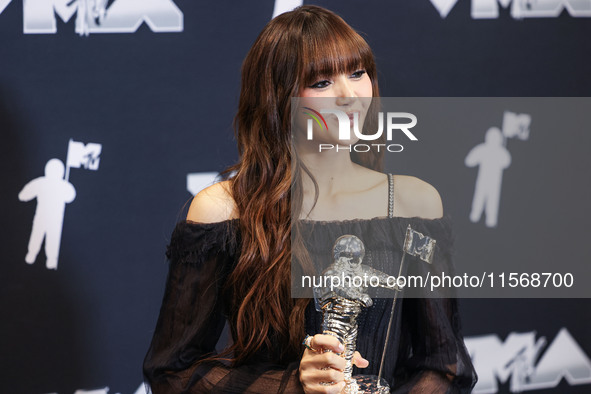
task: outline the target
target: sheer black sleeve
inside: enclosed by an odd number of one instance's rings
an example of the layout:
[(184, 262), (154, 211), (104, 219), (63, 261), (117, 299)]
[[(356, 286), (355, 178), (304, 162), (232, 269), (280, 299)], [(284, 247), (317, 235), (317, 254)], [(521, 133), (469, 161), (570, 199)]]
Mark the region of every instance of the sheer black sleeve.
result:
[(277, 365), (271, 360), (255, 360), (240, 366), (231, 367), (220, 361), (202, 362), (208, 357), (215, 354), (215, 347), (226, 323), (226, 301), (223, 297), (222, 289), (228, 275), (235, 264), (239, 242), (239, 234), (236, 221), (227, 221), (219, 223), (205, 224), (186, 222), (179, 223), (174, 230), (168, 250), (169, 270), (163, 300), (152, 341), (144, 361), (143, 370), (146, 383), (154, 394), (195, 393), (239, 393), (248, 392), (257, 393), (302, 392), (297, 373), (298, 362), (287, 365)]

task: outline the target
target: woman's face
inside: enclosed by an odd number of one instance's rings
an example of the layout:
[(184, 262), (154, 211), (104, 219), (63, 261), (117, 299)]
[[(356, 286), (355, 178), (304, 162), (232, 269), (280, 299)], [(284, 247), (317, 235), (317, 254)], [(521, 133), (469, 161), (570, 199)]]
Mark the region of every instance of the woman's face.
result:
[[(367, 73), (364, 69), (360, 69), (350, 74), (338, 74), (319, 78), (312, 85), (303, 87), (300, 91), (299, 107), (311, 109), (318, 111), (334, 109), (344, 112), (349, 117), (351, 139), (347, 141), (339, 138), (339, 124), (337, 116), (329, 113), (322, 114), (329, 132), (315, 122), (313, 132), (313, 139), (314, 143), (337, 144), (353, 144), (358, 141), (353, 131), (355, 117), (358, 117), (358, 129), (361, 131), (373, 94), (372, 82)], [(301, 132), (307, 130), (307, 120), (311, 117), (304, 115), (309, 112), (301, 110), (294, 126), (301, 130), (298, 136), (304, 138)]]

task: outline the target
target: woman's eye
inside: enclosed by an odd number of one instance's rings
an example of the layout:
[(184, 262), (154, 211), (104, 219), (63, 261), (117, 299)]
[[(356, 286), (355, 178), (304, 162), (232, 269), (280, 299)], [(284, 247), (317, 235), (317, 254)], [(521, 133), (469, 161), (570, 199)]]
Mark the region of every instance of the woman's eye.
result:
[(357, 79), (361, 78), (366, 72), (365, 70), (358, 70), (351, 74), (351, 77)]
[(319, 81), (308, 87), (315, 89), (321, 89), (326, 87), (330, 85), (330, 81), (328, 80), (321, 80), (323, 81)]

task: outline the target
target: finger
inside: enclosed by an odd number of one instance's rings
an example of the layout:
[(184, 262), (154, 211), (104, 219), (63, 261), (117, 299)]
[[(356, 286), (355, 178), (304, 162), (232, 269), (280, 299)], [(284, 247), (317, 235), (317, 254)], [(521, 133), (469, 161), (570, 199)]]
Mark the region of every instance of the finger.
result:
[(353, 356), (353, 362), (357, 367), (364, 368), (368, 366), (369, 365), (369, 361), (363, 358), (358, 351), (355, 351), (354, 355)]
[(326, 370), (320, 370), (316, 369), (304, 371), (301, 370), (300, 377), (305, 393), (340, 393), (345, 384), (344, 379), (344, 374), (329, 368)]
[(344, 371), (346, 365), (346, 361), (343, 357), (339, 356), (334, 353), (330, 352), (326, 353), (318, 353), (309, 351), (309, 353), (305, 353), (300, 364), (300, 370), (320, 370), (324, 369), (329, 368), (339, 371)]
[(345, 386), (345, 381), (330, 385), (325, 385), (320, 383), (308, 385), (306, 386), (305, 391), (306, 393), (331, 394), (340, 394), (343, 390)]
[(316, 369), (330, 368), (335, 369), (339, 371), (343, 371), (346, 365), (346, 360), (342, 357), (333, 352), (319, 353), (310, 351), (309, 353), (305, 353), (300, 364), (302, 367), (302, 365), (306, 368), (310, 367)]
[(338, 353), (344, 352), (344, 347), (337, 338), (331, 335), (317, 334), (312, 338), (311, 345), (314, 349), (321, 350), (329, 350)]
[(307, 375), (307, 381), (316, 383), (323, 382), (329, 382), (338, 383), (344, 381), (344, 372), (331, 368), (327, 367), (322, 369), (315, 369), (310, 371)]

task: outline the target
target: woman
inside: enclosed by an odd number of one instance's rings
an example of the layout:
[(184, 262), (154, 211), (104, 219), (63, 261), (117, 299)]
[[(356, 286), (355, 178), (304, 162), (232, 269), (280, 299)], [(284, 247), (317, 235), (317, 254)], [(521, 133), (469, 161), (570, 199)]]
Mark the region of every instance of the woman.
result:
[[(291, 98), (333, 97), (335, 104), (348, 109), (356, 98), (378, 96), (377, 76), (373, 56), (366, 42), (337, 15), (320, 7), (302, 6), (267, 23), (243, 63), (241, 95), (235, 125), (240, 157), (239, 163), (228, 171), (235, 175), (202, 191), (192, 201), (186, 220), (176, 226), (167, 254), (171, 264), (165, 294), (154, 337), (144, 363), (144, 374), (154, 393), (248, 392), (267, 393), (283, 392), (338, 393), (344, 388), (341, 344), (333, 337), (319, 334), (321, 318), (310, 299), (291, 299), (291, 257), (303, 266), (331, 247), (338, 234), (368, 231), (372, 236), (365, 246), (376, 261), (388, 265), (391, 258), (399, 258), (405, 225), (411, 222), (418, 229), (449, 241), (449, 228), (442, 216), (441, 198), (433, 187), (413, 177), (395, 176), (396, 190), (380, 170), (382, 152), (319, 155), (291, 124)], [(382, 375), (400, 392), (440, 392), (469, 391), (476, 379), (460, 335), (454, 300), (406, 300), (396, 315)], [(391, 299), (377, 299), (373, 308), (360, 317), (358, 349), (353, 363), (377, 376), (384, 340)], [(232, 343), (218, 355), (215, 347), (227, 320)], [(304, 351), (301, 343), (306, 334), (314, 335)], [(321, 137), (338, 142), (331, 133)], [(369, 199), (382, 204), (365, 204)]]

